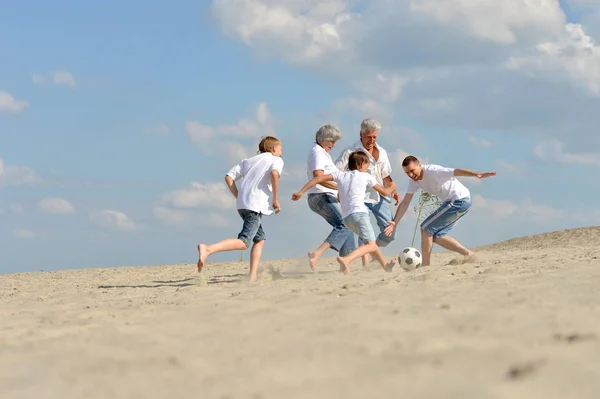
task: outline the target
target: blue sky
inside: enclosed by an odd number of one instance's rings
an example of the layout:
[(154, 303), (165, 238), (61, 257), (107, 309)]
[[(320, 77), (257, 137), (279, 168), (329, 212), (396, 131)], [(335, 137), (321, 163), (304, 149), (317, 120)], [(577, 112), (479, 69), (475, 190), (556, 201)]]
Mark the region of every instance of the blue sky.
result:
[[(195, 244), (236, 236), (241, 225), (223, 184), (224, 173), (242, 157), (253, 154), (260, 135), (274, 133), (284, 141), (283, 212), (264, 221), (268, 240), (263, 259), (301, 257), (325, 238), (329, 227), (302, 202), (292, 203), (288, 197), (305, 183), (304, 162), (316, 130), (324, 123), (338, 123), (345, 137), (332, 152), (334, 156), (357, 139), (360, 120), (372, 116), (381, 121), (380, 143), (392, 154), (395, 179), (402, 190), (408, 182), (398, 163), (408, 152), (435, 163), (499, 173), (487, 181), (464, 180), (474, 195), (474, 208), (453, 235), (471, 247), (517, 236), (599, 223), (600, 137), (597, 133), (600, 82), (600, 7), (586, 0), (527, 5), (525, 0), (506, 6), (450, 0), (439, 6), (434, 0), (389, 2), (330, 0), (219, 0), (211, 2), (178, 1), (176, 7), (162, 1), (85, 3), (73, 1), (29, 2), (27, 8), (15, 1), (2, 1), (0, 16), (0, 190), (0, 272), (196, 262)], [(392, 255), (411, 243), (414, 215), (408, 215), (401, 223), (397, 241), (383, 252)], [(236, 259), (239, 253), (216, 254), (214, 260)]]

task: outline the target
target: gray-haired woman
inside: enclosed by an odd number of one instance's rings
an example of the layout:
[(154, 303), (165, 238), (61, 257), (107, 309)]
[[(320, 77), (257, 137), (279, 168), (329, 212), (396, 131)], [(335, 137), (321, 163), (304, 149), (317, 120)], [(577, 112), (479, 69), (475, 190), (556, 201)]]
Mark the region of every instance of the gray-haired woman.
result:
[[(330, 248), (338, 252), (340, 256), (345, 256), (356, 248), (354, 233), (346, 228), (343, 223), (340, 204), (337, 199), (337, 185), (331, 181), (313, 187), (307, 191), (307, 201), (310, 209), (325, 219), (333, 228), (323, 243), (316, 249), (308, 253), (310, 267), (314, 271), (320, 258), (326, 250)], [(331, 150), (342, 136), (338, 128), (333, 125), (327, 124), (320, 127), (315, 135), (315, 142), (308, 155), (307, 162), (307, 175), (309, 180), (324, 174), (329, 174), (338, 170), (330, 155)]]

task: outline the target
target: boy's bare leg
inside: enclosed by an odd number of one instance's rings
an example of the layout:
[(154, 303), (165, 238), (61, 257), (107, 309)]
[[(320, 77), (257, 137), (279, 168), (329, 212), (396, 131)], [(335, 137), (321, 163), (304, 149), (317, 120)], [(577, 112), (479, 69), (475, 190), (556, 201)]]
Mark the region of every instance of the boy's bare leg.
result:
[(421, 232), (422, 241), (421, 244), (421, 250), (423, 258), (423, 261), (422, 266), (429, 266), (430, 264), (430, 259), (433, 246), (433, 237), (427, 233), (422, 229)]
[(250, 259), (250, 282), (255, 282), (257, 279), (257, 271), (265, 241), (261, 239), (261, 241), (254, 243), (251, 250)]
[(366, 254), (362, 256), (362, 265), (365, 266), (369, 263), (369, 254)]
[(331, 248), (331, 244), (327, 242), (323, 242), (316, 250), (308, 253), (309, 261), (309, 263), (311, 270), (316, 271), (316, 267), (318, 262), (320, 258), (324, 253), (327, 249)]
[(199, 254), (199, 259), (197, 264), (198, 268), (198, 272), (202, 272), (205, 262), (208, 256), (214, 253), (235, 250), (243, 250), (248, 249), (246, 245), (242, 240), (235, 238), (229, 238), (210, 245), (200, 244), (197, 246)]
[(372, 252), (378, 248), (376, 242), (374, 241), (361, 246), (357, 248), (349, 254), (344, 257), (338, 256), (336, 259), (340, 265), (340, 270), (346, 274), (350, 272), (349, 264), (354, 260), (365, 255), (367, 255)]
[(377, 248), (374, 252), (372, 252), (373, 256), (381, 265), (386, 272), (391, 272), (397, 261), (398, 260), (394, 257), (391, 261), (386, 263), (386, 260), (378, 245)]

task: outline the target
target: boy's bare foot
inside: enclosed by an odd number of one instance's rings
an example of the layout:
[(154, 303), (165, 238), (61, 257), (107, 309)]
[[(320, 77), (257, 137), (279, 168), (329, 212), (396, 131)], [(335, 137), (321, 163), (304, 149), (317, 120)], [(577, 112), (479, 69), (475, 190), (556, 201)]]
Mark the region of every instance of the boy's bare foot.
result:
[(338, 256), (336, 259), (340, 266), (340, 272), (344, 272), (342, 273), (347, 274), (351, 271), (350, 270), (348, 263), (343, 259), (345, 258)]
[(198, 272), (201, 273), (203, 269), (208, 253), (207, 248), (205, 244), (199, 244), (197, 248), (198, 248), (199, 258), (197, 265), (198, 267)]
[(254, 283), (252, 282), (257, 282), (257, 275), (250, 275), (249, 278), (249, 282)]
[(317, 259), (316, 256), (314, 252), (309, 252), (308, 254), (309, 260), (309, 264), (312, 271), (316, 271), (316, 265), (318, 261), (318, 257)]
[(393, 268), (396, 264), (398, 259), (394, 258), (392, 260), (387, 263), (387, 264), (383, 266), (384, 271), (388, 272), (392, 272)]

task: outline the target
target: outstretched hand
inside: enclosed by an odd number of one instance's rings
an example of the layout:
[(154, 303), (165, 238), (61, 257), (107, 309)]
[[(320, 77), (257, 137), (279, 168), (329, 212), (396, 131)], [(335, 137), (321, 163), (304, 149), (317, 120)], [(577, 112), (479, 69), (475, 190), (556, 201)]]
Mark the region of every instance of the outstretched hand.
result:
[(295, 201), (299, 200), (302, 196), (302, 193), (298, 193), (300, 192), (296, 193), (293, 193), (292, 196), (292, 200)]
[(489, 177), (497, 175), (496, 174), (496, 172), (488, 172), (484, 173), (479, 173), (475, 176), (480, 179)]
[(384, 229), (384, 234), (387, 236), (391, 236), (393, 233), (396, 227), (396, 222), (392, 221), (390, 221), (388, 226)]

